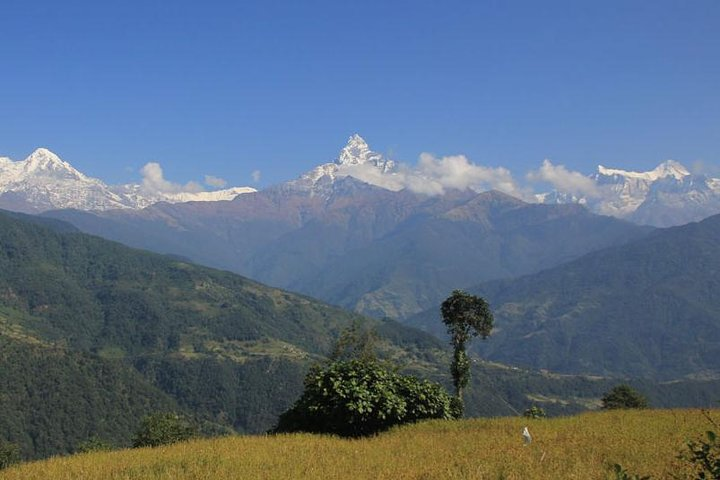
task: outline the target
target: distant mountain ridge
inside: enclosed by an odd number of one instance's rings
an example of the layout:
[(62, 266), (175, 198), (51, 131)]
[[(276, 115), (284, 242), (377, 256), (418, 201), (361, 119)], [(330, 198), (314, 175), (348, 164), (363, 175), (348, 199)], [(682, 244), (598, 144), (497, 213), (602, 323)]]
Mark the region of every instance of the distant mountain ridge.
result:
[[(699, 220), (720, 212), (720, 179), (692, 173), (679, 162), (667, 160), (648, 172), (637, 172), (599, 165), (596, 173), (585, 177), (592, 188), (585, 184), (582, 192), (559, 189), (544, 193), (532, 195), (525, 190), (506, 185), (501, 188), (528, 201), (549, 204), (579, 203), (595, 213), (617, 217), (643, 225), (666, 227)], [(102, 211), (116, 209), (140, 209), (159, 202), (178, 203), (197, 201), (229, 201), (242, 194), (257, 191), (250, 187), (236, 187), (212, 191), (186, 191), (174, 187), (164, 191), (151, 184), (106, 185), (100, 180), (86, 176), (48, 150), (40, 147), (23, 161), (16, 162), (0, 157), (0, 208), (31, 213), (60, 209), (76, 209), (86, 211)], [(382, 189), (397, 191), (405, 189), (433, 195), (444, 195), (449, 188), (434, 183), (437, 179), (431, 178), (443, 168), (436, 164), (424, 165), (430, 170), (420, 171), (398, 163), (371, 149), (366, 141), (358, 134), (353, 134), (334, 161), (320, 164), (297, 178), (268, 188), (272, 190), (284, 190), (299, 194), (327, 196), (337, 192), (334, 183), (349, 177)], [(481, 183), (467, 186), (478, 193), (489, 190)], [(505, 180), (513, 184), (509, 171), (504, 170)]]
[(69, 208), (88, 211), (92, 210), (101, 211), (115, 209), (139, 209), (161, 201), (170, 203), (194, 201), (210, 201), (231, 200), (240, 194), (256, 191), (249, 187), (237, 187), (209, 192), (164, 192), (134, 184), (110, 186), (98, 179), (86, 176), (45, 148), (38, 148), (24, 160), (15, 162), (5, 157), (0, 158), (0, 208), (28, 213), (37, 213), (49, 210)]
[(703, 175), (693, 174), (678, 161), (669, 160), (646, 172), (638, 172), (606, 167), (599, 165), (597, 172), (589, 177), (597, 188), (590, 194), (569, 194), (556, 191), (535, 196), (540, 203), (580, 203), (597, 213), (626, 219), (641, 224), (663, 227), (679, 225), (694, 221), (698, 221), (720, 212), (720, 180)]
[(231, 270), (277, 287), (297, 291), (352, 310), (378, 317), (404, 318), (430, 306), (454, 289), (487, 280), (529, 273), (567, 261), (595, 249), (621, 243), (645, 234), (649, 229), (611, 218), (593, 215), (580, 205), (532, 205), (499, 192), (448, 191), (445, 195), (427, 196), (406, 190), (391, 191), (345, 176), (330, 181), (284, 185), (240, 196), (228, 203), (157, 204), (140, 211), (110, 211), (102, 212), (56, 211), (45, 214), (71, 223), (84, 231), (144, 249), (184, 256), (202, 264)]

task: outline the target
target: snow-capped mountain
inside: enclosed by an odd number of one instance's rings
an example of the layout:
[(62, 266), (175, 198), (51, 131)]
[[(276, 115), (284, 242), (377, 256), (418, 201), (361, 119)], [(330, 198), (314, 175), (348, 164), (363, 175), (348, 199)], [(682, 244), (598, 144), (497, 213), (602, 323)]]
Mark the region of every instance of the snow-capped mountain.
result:
[(199, 201), (231, 200), (240, 194), (256, 191), (248, 187), (237, 187), (218, 191), (189, 193), (185, 192), (166, 192), (150, 191), (141, 185), (130, 185), (110, 186), (98, 179), (86, 176), (46, 148), (39, 148), (23, 161), (13, 161), (5, 157), (0, 157), (0, 208), (30, 213), (34, 213), (56, 209), (100, 210), (123, 209), (138, 209), (162, 201), (172, 203)]
[[(248, 187), (235, 187), (222, 190), (189, 192), (172, 184), (167, 189), (163, 183), (144, 182), (140, 184), (108, 185), (98, 179), (86, 176), (48, 150), (40, 147), (22, 162), (0, 157), (0, 208), (30, 213), (36, 213), (55, 209), (102, 210), (143, 208), (159, 202), (173, 203), (227, 201), (256, 190)], [(679, 162), (668, 160), (650, 171), (640, 172), (599, 166), (596, 173), (585, 178), (583, 193), (558, 190), (535, 195), (534, 201), (547, 204), (582, 204), (593, 212), (629, 220), (640, 224), (666, 227), (699, 220), (720, 212), (720, 179), (692, 173)], [(396, 163), (371, 149), (361, 135), (353, 134), (332, 162), (321, 164), (296, 179), (266, 189), (277, 196), (278, 203), (296, 195), (306, 195), (322, 202), (338, 196), (350, 197), (360, 190), (378, 188), (393, 191), (408, 189), (416, 194), (440, 195), (453, 189), (470, 189), (479, 193), (498, 187), (498, 183), (516, 185), (506, 169), (491, 169), (472, 165), (463, 157), (423, 160), (415, 168)], [(512, 188), (507, 192), (533, 202), (532, 194), (522, 188)], [(476, 178), (475, 182), (464, 181), (467, 177)], [(469, 174), (458, 175), (458, 170)]]
[(661, 180), (667, 180), (680, 182), (691, 173), (677, 161), (669, 160), (662, 163), (652, 170), (647, 172), (638, 172), (607, 168), (601, 165), (598, 166), (598, 172), (591, 177), (603, 191), (605, 199), (597, 206), (597, 210), (601, 213), (618, 217), (627, 217), (637, 210), (647, 198), (652, 185)]
[(297, 179), (285, 183), (283, 187), (297, 192), (304, 191), (311, 195), (328, 194), (331, 190), (337, 179), (351, 176), (367, 183), (380, 186), (378, 182), (372, 181), (383, 175), (392, 175), (396, 168), (395, 162), (384, 158), (382, 154), (372, 151), (366, 141), (359, 134), (354, 134), (349, 138), (347, 143), (333, 162), (322, 164), (307, 172)]
[(652, 170), (644, 172), (628, 171), (599, 165), (596, 173), (590, 176), (597, 188), (593, 195), (579, 196), (557, 191), (536, 195), (538, 203), (582, 203), (596, 213), (623, 218), (637, 223), (662, 227), (678, 225), (699, 220), (720, 212), (720, 179), (715, 179), (702, 175), (694, 175), (678, 161), (669, 160), (662, 163)]

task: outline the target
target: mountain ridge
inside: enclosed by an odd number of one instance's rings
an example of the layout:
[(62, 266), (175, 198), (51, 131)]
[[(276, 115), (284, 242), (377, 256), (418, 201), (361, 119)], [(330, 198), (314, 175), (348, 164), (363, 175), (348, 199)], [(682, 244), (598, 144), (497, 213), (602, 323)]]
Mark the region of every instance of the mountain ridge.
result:
[(503, 193), (448, 190), (445, 195), (429, 196), (405, 190), (393, 191), (370, 185), (349, 176), (335, 180), (322, 194), (280, 186), (237, 197), (234, 201), (221, 203), (158, 204), (140, 211), (79, 212), (65, 211), (47, 212), (46, 216), (68, 221), (82, 230), (140, 248), (180, 255), (213, 267), (228, 269), (274, 286), (297, 291), (349, 309), (380, 317), (402, 318), (420, 311), (456, 288), (491, 279), (527, 273), (571, 259), (588, 251), (643, 235), (648, 229), (615, 219), (595, 215), (578, 205), (553, 205), (529, 204)]
[[(443, 195), (457, 186), (458, 179), (442, 178), (453, 170), (471, 168), (482, 170), (477, 185), (463, 181), (466, 187), (478, 193), (497, 188), (531, 202), (553, 204), (576, 203), (584, 205), (595, 213), (614, 216), (640, 224), (664, 227), (695, 221), (720, 212), (720, 179), (692, 173), (678, 161), (666, 160), (651, 170), (642, 172), (598, 165), (596, 172), (588, 176), (560, 169), (574, 177), (572, 183), (545, 193), (530, 194), (528, 188), (517, 185), (506, 169), (487, 169), (469, 164), (463, 156), (437, 160), (423, 153), (417, 168), (398, 163), (371, 149), (366, 140), (356, 133), (352, 135), (333, 161), (320, 164), (296, 178), (264, 189), (292, 191), (297, 194), (326, 197), (337, 193), (336, 183), (349, 178), (391, 191), (409, 190), (430, 195)], [(160, 202), (176, 203), (228, 201), (256, 190), (250, 187), (234, 187), (204, 192), (199, 185), (178, 186), (157, 178), (144, 179), (142, 184), (106, 185), (100, 180), (86, 176), (45, 148), (39, 148), (24, 160), (16, 162), (4, 157), (0, 159), (0, 207), (30, 213), (72, 208), (86, 211), (120, 209), (141, 209)], [(548, 180), (539, 172), (556, 168), (546, 159), (541, 170), (527, 174), (530, 180)], [(508, 176), (494, 187), (480, 179), (488, 175)], [(150, 168), (150, 175), (162, 175), (159, 165), (151, 163), (142, 169)]]
[(138, 184), (133, 184), (110, 186), (98, 179), (87, 176), (46, 148), (38, 148), (22, 161), (13, 161), (5, 157), (0, 160), (0, 208), (29, 213), (38, 213), (54, 209), (73, 208), (83, 210), (139, 209), (158, 202), (219, 201), (230, 200), (241, 194), (256, 191), (249, 187), (236, 187), (208, 192), (203, 191), (191, 192), (162, 191)]
[[(497, 330), (493, 340), (477, 346), (480, 356), (496, 361), (576, 374), (643, 376), (669, 380), (691, 376), (720, 377), (720, 280), (720, 214), (702, 221), (655, 231), (628, 243), (591, 252), (567, 263), (533, 274), (513, 279), (484, 282), (469, 290), (488, 299), (495, 314)], [(433, 320), (436, 308), (408, 319), (408, 324), (443, 335)]]

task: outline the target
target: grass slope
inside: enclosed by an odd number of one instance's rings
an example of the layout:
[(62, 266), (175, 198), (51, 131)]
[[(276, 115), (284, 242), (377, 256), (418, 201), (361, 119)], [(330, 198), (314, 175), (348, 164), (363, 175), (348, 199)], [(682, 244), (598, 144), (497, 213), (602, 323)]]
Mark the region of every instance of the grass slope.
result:
[[(196, 441), (167, 447), (80, 455), (18, 466), (0, 473), (0, 480), (51, 479), (219, 479), (242, 478), (282, 479), (293, 478), (316, 479), (529, 479), (607, 479), (612, 464), (619, 463), (629, 471), (659, 479), (681, 473), (685, 467), (675, 456), (684, 448), (686, 440), (697, 438), (711, 426), (698, 410), (650, 410), (602, 412), (563, 418), (530, 421), (521, 418), (483, 419), (460, 421), (434, 421), (397, 429), (374, 438), (355, 440), (306, 435), (238, 437)], [(531, 445), (524, 446), (521, 431), (527, 424), (534, 439)], [(711, 413), (717, 419), (720, 413), (716, 411)]]

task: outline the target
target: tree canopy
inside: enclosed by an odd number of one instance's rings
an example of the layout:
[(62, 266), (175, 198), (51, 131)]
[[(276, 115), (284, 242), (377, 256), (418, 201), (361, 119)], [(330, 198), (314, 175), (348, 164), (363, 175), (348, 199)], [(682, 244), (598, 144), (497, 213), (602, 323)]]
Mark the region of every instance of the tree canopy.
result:
[(335, 361), (324, 368), (318, 366), (312, 369), (305, 379), (305, 391), (293, 407), (281, 415), (275, 432), (288, 432), (301, 431), (313, 433), (327, 433), (350, 437), (368, 436), (385, 430), (393, 426), (430, 418), (451, 418), (450, 397), (442, 386), (416, 377), (399, 374), (377, 360), (356, 360)]
[(603, 409), (643, 409), (648, 407), (648, 401), (644, 396), (628, 385), (622, 384), (613, 388), (603, 396), (601, 400)]
[(493, 327), (493, 316), (488, 304), (483, 298), (472, 295), (460, 290), (455, 290), (441, 305), (442, 319), (450, 336), (454, 351), (451, 366), (451, 373), (455, 390), (455, 398), (453, 404), (454, 415), (458, 417), (462, 416), (464, 410), (462, 394), (470, 379), (470, 361), (466, 351), (466, 344), (472, 338), (478, 336), (485, 340), (490, 334)]

